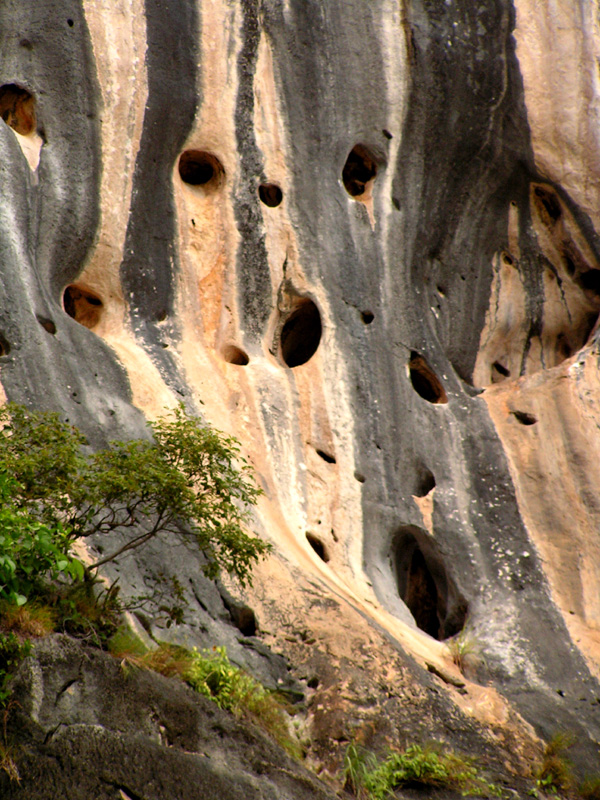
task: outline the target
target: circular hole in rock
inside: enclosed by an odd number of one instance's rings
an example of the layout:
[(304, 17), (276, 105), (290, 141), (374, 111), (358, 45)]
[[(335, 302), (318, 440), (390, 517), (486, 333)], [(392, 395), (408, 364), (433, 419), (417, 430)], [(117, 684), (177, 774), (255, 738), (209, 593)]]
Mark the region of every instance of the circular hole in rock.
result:
[(424, 399), (433, 404), (444, 404), (448, 402), (445, 390), (439, 379), (424, 357), (414, 351), (411, 354), (409, 364), (409, 372), (412, 385), (416, 392)]
[(216, 188), (219, 184), (224, 174), (224, 170), (222, 165), (218, 158), (209, 152), (197, 150), (187, 150), (180, 156), (178, 168), (181, 179), (186, 183), (193, 186), (202, 186), (205, 188)]
[(329, 562), (330, 558), (326, 548), (324, 544), (320, 538), (309, 532), (307, 532), (306, 535), (307, 540), (310, 545), (322, 561), (326, 563)]
[(347, 192), (353, 197), (361, 197), (365, 192), (369, 183), (374, 180), (377, 174), (377, 164), (375, 158), (368, 148), (361, 144), (357, 144), (351, 151), (348, 156), (342, 172), (342, 179)]
[(96, 294), (81, 286), (74, 284), (66, 287), (63, 297), (63, 302), (64, 308), (67, 314), (80, 324), (90, 329), (95, 328), (99, 322), (103, 311), (103, 305), (102, 301)]
[(240, 366), (246, 366), (249, 362), (249, 357), (245, 351), (233, 344), (227, 344), (223, 350), (223, 358), (228, 363)]
[(25, 89), (15, 84), (7, 84), (0, 87), (0, 116), (4, 121), (8, 125), (21, 135), (27, 135), (32, 133), (35, 129), (36, 122), (35, 117), (35, 101), (33, 95)]
[(442, 640), (457, 634), (464, 626), (468, 610), (468, 604), (449, 575), (435, 543), (423, 532), (417, 528), (410, 526), (400, 529), (392, 541), (391, 558), (400, 597), (409, 609), (418, 627), (436, 639)]
[(320, 342), (322, 327), (320, 313), (315, 303), (309, 299), (303, 299), (287, 318), (281, 332), (281, 355), (283, 360), (288, 367), (293, 368), (304, 364), (310, 360), (317, 350)]
[(74, 26), (74, 22), (73, 19), (67, 19), (67, 23), (69, 27), (73, 27)]
[(283, 197), (282, 190), (277, 184), (271, 183), (260, 184), (258, 191), (261, 202), (269, 207), (276, 207), (281, 204)]
[(370, 311), (365, 311), (361, 312), (361, 317), (362, 321), (365, 325), (369, 325), (373, 322), (374, 318), (374, 314)]
[(41, 326), (50, 334), (55, 335), (56, 333), (56, 326), (54, 322), (50, 319), (40, 315), (36, 315), (36, 317)]

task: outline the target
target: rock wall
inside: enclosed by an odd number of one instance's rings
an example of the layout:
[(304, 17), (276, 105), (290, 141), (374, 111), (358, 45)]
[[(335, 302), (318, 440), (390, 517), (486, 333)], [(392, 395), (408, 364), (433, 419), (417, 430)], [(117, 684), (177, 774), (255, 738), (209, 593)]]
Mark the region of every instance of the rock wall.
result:
[[(471, 735), (522, 774), (535, 756), (537, 739), (564, 728), (576, 732), (578, 764), (599, 763), (600, 633), (597, 317), (600, 311), (598, 74), (599, 22), (594, 3), (491, 0), (326, 0), (49, 0), (43, 4), (5, 0), (0, 11), (0, 239), (2, 272), (0, 312), (0, 380), (8, 399), (60, 411), (95, 443), (143, 433), (143, 422), (180, 403), (241, 440), (265, 490), (253, 527), (276, 546), (245, 598), (258, 615), (262, 640), (288, 657), (298, 678), (312, 681), (308, 714), (316, 768), (334, 771), (347, 740), (357, 731), (368, 742), (434, 736), (465, 744)], [(486, 660), (459, 691), (426, 668), (460, 679), (443, 642), (466, 626), (480, 642)], [(191, 566), (165, 543), (163, 552), (119, 565), (123, 584), (135, 590), (144, 570), (166, 560), (203, 614)], [(206, 640), (208, 624), (197, 620), (175, 636), (192, 643)]]

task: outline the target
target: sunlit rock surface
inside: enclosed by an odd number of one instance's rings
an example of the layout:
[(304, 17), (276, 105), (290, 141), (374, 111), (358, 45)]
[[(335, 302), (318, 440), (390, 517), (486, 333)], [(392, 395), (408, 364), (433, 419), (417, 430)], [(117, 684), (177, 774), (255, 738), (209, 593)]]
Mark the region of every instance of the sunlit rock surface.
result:
[[(243, 599), (255, 610), (262, 642), (235, 629), (220, 593), (197, 575), (200, 567), (168, 546), (121, 562), (117, 571), (126, 590), (137, 591), (146, 570), (166, 569), (182, 577), (191, 601), (190, 624), (171, 635), (188, 644), (227, 641), (233, 656), (276, 686), (283, 678), (264, 651), (264, 643), (290, 659), (290, 686), (305, 682), (310, 763), (325, 776), (335, 773), (349, 738), (380, 745), (436, 738), (481, 754), (510, 777), (525, 776), (542, 749), (539, 740), (565, 729), (578, 736), (572, 756), (581, 769), (600, 763), (600, 433), (597, 322), (599, 312), (600, 24), (593, 0), (548, 3), (535, 0), (393, 0), (47, 0), (3, 0), (0, 14), (0, 255), (0, 380), (8, 399), (60, 411), (95, 443), (142, 434), (144, 422), (183, 401), (189, 410), (240, 439), (265, 491), (253, 524), (275, 547)], [(463, 679), (444, 642), (467, 626), (483, 654)]]

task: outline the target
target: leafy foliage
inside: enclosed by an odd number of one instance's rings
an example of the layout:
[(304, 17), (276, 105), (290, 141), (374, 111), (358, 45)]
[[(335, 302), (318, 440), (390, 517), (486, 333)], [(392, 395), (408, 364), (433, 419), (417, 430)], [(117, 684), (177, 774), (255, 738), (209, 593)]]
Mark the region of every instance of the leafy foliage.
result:
[(250, 509), (261, 493), (254, 482), (251, 467), (241, 458), (237, 441), (203, 425), (198, 419), (188, 417), (180, 406), (171, 418), (149, 423), (154, 439), (112, 443), (108, 448), (90, 455), (84, 452), (85, 437), (52, 413), (30, 411), (12, 404), (0, 409), (0, 596), (23, 605), (39, 583), (63, 576), (79, 581), (84, 577), (84, 566), (70, 554), (74, 540), (118, 532), (126, 536), (88, 569), (86, 574), (161, 535), (171, 535), (190, 546), (198, 547), (207, 557), (204, 571), (213, 578), (223, 569), (243, 583), (250, 582), (250, 567), (269, 550), (268, 544), (244, 532)]
[(445, 751), (440, 748), (424, 747), (415, 744), (408, 746), (404, 752), (391, 752), (385, 760), (379, 762), (374, 755), (365, 752), (352, 743), (347, 750), (345, 758), (345, 770), (346, 786), (361, 800), (385, 800), (398, 788), (409, 785), (458, 790), (464, 795), (477, 795), (481, 797), (500, 796), (500, 790), (481, 776), (474, 760), (450, 751)]
[(16, 606), (24, 605), (30, 596), (39, 590), (41, 581), (57, 578), (61, 573), (77, 579), (83, 578), (84, 568), (80, 561), (71, 556), (69, 532), (59, 520), (51, 526), (36, 518), (26, 507), (18, 503), (19, 485), (5, 473), (0, 473), (0, 597)]
[(186, 681), (199, 693), (211, 699), (221, 708), (232, 711), (236, 716), (249, 718), (269, 733), (289, 753), (295, 757), (300, 756), (300, 749), (297, 741), (290, 736), (287, 715), (281, 702), (257, 681), (230, 662), (224, 647), (216, 647), (211, 651), (194, 649), (191, 653), (192, 664), (185, 676)]

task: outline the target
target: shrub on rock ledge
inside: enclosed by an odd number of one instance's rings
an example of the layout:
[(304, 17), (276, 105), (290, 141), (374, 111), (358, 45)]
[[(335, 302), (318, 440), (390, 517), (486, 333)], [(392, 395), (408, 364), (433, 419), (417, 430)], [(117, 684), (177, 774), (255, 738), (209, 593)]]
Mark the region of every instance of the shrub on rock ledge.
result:
[[(101, 566), (159, 536), (170, 535), (201, 550), (206, 555), (205, 574), (214, 578), (223, 569), (243, 583), (250, 582), (252, 565), (269, 550), (269, 545), (245, 532), (250, 509), (261, 493), (254, 481), (252, 469), (240, 455), (238, 441), (207, 427), (178, 407), (171, 416), (149, 423), (154, 439), (111, 443), (108, 448), (92, 454), (84, 453), (85, 440), (78, 430), (61, 421), (56, 413), (30, 411), (12, 403), (0, 410), (0, 475), (5, 486), (4, 523), (0, 548), (0, 597), (21, 604), (35, 594), (37, 585), (62, 574), (78, 580), (84, 576), (83, 565), (70, 554), (73, 542), (95, 535), (95, 544), (102, 537), (103, 556), (84, 570), (88, 578)], [(122, 534), (117, 542), (111, 534)]]

